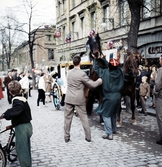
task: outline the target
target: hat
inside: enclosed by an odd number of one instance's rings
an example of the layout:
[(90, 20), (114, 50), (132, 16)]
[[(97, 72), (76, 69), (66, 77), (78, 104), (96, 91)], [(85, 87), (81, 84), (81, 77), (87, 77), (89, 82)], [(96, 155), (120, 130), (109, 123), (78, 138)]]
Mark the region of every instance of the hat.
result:
[(12, 70), (10, 69), (8, 69), (8, 72), (12, 72)]
[(109, 63), (113, 66), (117, 67), (119, 65), (119, 61), (116, 59), (112, 59), (114, 58), (110, 59)]
[(91, 30), (89, 35), (92, 36), (96, 35), (95, 34), (95, 31), (93, 30)]

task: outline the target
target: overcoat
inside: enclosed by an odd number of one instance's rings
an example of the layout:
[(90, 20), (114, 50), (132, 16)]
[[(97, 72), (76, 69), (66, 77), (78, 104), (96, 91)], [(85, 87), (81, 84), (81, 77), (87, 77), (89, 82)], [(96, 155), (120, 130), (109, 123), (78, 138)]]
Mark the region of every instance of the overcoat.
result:
[(107, 68), (103, 69), (99, 67), (98, 62), (97, 60), (94, 60), (94, 69), (98, 74), (100, 78), (102, 78), (103, 83), (102, 86), (102, 92), (103, 96), (102, 103), (97, 107), (95, 111), (99, 114), (105, 117), (110, 117), (113, 113), (117, 113), (118, 112), (120, 108), (121, 98), (121, 89), (123, 88), (124, 82), (124, 76), (122, 70), (118, 67), (117, 69), (113, 70), (109, 70), (108, 67), (108, 63), (106, 59), (102, 57), (103, 63), (104, 61), (106, 66), (107, 64)]
[(6, 87), (7, 87), (10, 82), (13, 81), (13, 77), (9, 78), (11, 77), (7, 76), (4, 78), (4, 82), (3, 82)]
[(65, 98), (65, 102), (70, 104), (77, 105), (85, 105), (86, 101), (85, 95), (84, 93), (84, 89), (85, 85), (89, 87), (95, 88), (96, 87), (99, 85), (100, 85), (100, 81), (93, 81), (90, 79), (89, 78), (86, 73), (79, 68), (75, 67), (74, 68), (68, 71), (67, 78), (67, 89)]

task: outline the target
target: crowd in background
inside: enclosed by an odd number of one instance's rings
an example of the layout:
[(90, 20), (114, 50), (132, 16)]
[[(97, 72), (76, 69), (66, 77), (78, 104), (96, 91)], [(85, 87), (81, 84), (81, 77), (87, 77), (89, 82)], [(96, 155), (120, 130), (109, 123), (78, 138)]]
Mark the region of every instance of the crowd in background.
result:
[(3, 77), (5, 78), (0, 78), (0, 99), (4, 98), (4, 93), (3, 95), (4, 87), (6, 90), (8, 103), (11, 104), (12, 102), (12, 96), (9, 91), (8, 89), (8, 85), (11, 81), (15, 80), (19, 82), (20, 83), (22, 88), (22, 92), (23, 96), (27, 99), (30, 97), (32, 97), (32, 90), (34, 86), (37, 90), (38, 88), (38, 98), (36, 103), (39, 108), (39, 103), (40, 101), (43, 102), (44, 106), (46, 102), (52, 102), (51, 96), (51, 92), (53, 80), (52, 76), (50, 75), (48, 71), (44, 72), (46, 73), (42, 72), (40, 74), (36, 74), (35, 77), (35, 85), (33, 85), (34, 83), (33, 81), (32, 74), (27, 71), (18, 73), (17, 69), (14, 69), (10, 70), (9, 68), (7, 76)]
[[(155, 64), (151, 66), (146, 65), (146, 66), (139, 65), (138, 71), (139, 73), (136, 80), (136, 106), (138, 108), (142, 108), (142, 112), (146, 114), (147, 116), (145, 109), (146, 110), (144, 106), (145, 106), (144, 102), (146, 102), (147, 98), (150, 97), (152, 102), (149, 107), (154, 108), (155, 108), (155, 99), (153, 95), (154, 91), (155, 79), (157, 72), (158, 68)], [(7, 87), (9, 82), (13, 80), (15, 80), (19, 81), (22, 87), (24, 97), (27, 99), (32, 96), (31, 93), (32, 88), (33, 90), (33, 82), (32, 78), (31, 73), (27, 72), (24, 72), (18, 73), (16, 69), (12, 69), (14, 70), (8, 70), (8, 74), (4, 79), (0, 78), (0, 98), (1, 100), (4, 96), (3, 92), (4, 86), (5, 86), (7, 93), (7, 97), (9, 104), (11, 104), (11, 100), (12, 98), (9, 92)], [(48, 72), (43, 72), (39, 74), (36, 74), (35, 83), (34, 87), (39, 90), (38, 91), (37, 107), (38, 105), (39, 107), (39, 103), (38, 101), (46, 101), (42, 104), (46, 105), (44, 104), (52, 101), (50, 93), (52, 88), (53, 79), (49, 72), (47, 71)], [(143, 76), (147, 76), (146, 81), (149, 85), (149, 89), (148, 90), (148, 86), (141, 86), (147, 84), (142, 83), (142, 78)], [(146, 98), (145, 96), (143, 100), (143, 90), (147, 96)], [(42, 77), (44, 79), (38, 80)]]
[[(155, 91), (155, 82), (159, 67), (155, 64), (151, 66), (145, 65), (146, 66), (139, 65), (138, 70), (138, 75), (136, 79), (136, 88), (135, 86), (136, 94), (136, 108), (141, 108), (140, 112), (146, 116), (147, 116), (147, 111), (146, 102), (148, 98), (151, 98), (151, 104), (148, 106), (155, 109)], [(0, 77), (0, 99), (4, 98), (3, 91), (3, 89), (4, 85), (7, 93), (7, 98), (10, 105), (12, 102), (12, 96), (9, 91), (8, 89), (8, 85), (11, 81), (16, 80), (20, 83), (22, 90), (22, 95), (27, 99), (32, 96), (31, 90), (33, 89), (33, 80), (31, 74), (28, 72), (22, 72), (18, 75), (17, 70), (13, 69), (15, 70), (8, 70), (8, 74), (3, 81)], [(51, 96), (51, 92), (54, 80), (52, 76), (50, 75), (48, 71), (35, 75), (35, 83), (34, 87), (39, 90), (38, 91), (38, 97), (36, 103), (37, 107), (40, 108), (40, 102), (42, 102), (44, 107), (48, 106), (45, 104), (52, 101)], [(110, 140), (110, 136), (108, 136), (109, 138)]]
[(154, 93), (155, 77), (156, 77), (158, 68), (155, 64), (151, 66), (145, 65), (147, 66), (143, 66), (139, 65), (138, 72), (139, 72), (136, 81), (136, 105), (137, 103), (136, 107), (138, 108), (142, 108), (142, 111), (140, 111), (146, 115), (147, 115), (146, 106), (146, 100), (150, 97), (152, 102), (149, 107), (151, 108), (155, 108), (155, 102)]

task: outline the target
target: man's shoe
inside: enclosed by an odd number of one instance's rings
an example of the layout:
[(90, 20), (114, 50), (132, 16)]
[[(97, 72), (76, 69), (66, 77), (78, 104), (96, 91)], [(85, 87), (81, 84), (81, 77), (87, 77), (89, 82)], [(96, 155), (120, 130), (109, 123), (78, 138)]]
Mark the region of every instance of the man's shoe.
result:
[(147, 111), (146, 112), (145, 110), (144, 115), (147, 116)]
[(68, 138), (66, 138), (65, 141), (67, 143), (71, 140)]
[(162, 145), (162, 140), (159, 140), (155, 142), (158, 143), (156, 144)]
[(113, 140), (113, 135), (111, 134), (109, 135), (103, 135), (102, 138), (104, 139)]
[(89, 139), (85, 138), (85, 139), (87, 142), (91, 142), (91, 139)]

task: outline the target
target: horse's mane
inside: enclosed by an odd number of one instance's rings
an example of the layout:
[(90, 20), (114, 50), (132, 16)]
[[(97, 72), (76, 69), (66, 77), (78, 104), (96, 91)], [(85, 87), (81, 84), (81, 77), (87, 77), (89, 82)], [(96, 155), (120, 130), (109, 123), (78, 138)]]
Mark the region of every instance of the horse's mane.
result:
[(133, 75), (133, 76), (137, 75), (138, 71), (138, 66), (137, 59), (136, 55), (132, 54), (134, 53), (128, 52), (126, 57), (125, 60), (123, 67), (123, 70), (124, 74), (128, 76), (129, 75)]

